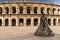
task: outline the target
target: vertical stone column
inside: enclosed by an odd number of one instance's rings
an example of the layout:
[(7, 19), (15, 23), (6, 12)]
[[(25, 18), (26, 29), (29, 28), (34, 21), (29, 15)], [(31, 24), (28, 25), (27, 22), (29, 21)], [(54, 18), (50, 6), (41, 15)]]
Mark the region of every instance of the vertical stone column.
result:
[(31, 21), (31, 25), (33, 28), (34, 24), (34, 20), (32, 16)]
[(2, 14), (6, 14), (5, 9), (4, 5), (3, 7), (2, 5)]
[(2, 20), (2, 26), (5, 26), (4, 21), (5, 23), (4, 17), (0, 20)]
[(27, 14), (27, 13), (26, 10), (27, 12), (26, 6), (23, 6), (23, 14)]
[(31, 10), (31, 14), (34, 14), (34, 7), (32, 6), (30, 10)]
[(19, 26), (19, 20), (20, 19), (16, 18), (16, 26)]
[(40, 16), (38, 19), (38, 27), (40, 24)]
[(51, 7), (50, 12), (51, 10), (50, 15), (53, 15), (53, 8), (52, 9)]
[(11, 16), (9, 19), (9, 26), (12, 26), (11, 23), (12, 25)]
[(57, 18), (56, 20), (56, 26), (58, 26), (59, 25), (58, 20)]
[(53, 24), (53, 18), (51, 18), (51, 26), (55, 26)]
[(37, 14), (41, 14), (40, 12), (40, 10), (41, 12), (40, 7), (38, 7), (37, 12)]
[(16, 14), (19, 14), (19, 8), (17, 4), (16, 9)]
[(55, 15), (59, 14), (57, 12), (57, 8), (54, 13)]
[(26, 17), (24, 17), (24, 25), (22, 26), (26, 26)]
[[(2, 20), (2, 26), (5, 26), (4, 21), (5, 23), (4, 16), (4, 15), (3, 16), (1, 20)], [(3, 5), (2, 7), (2, 12), (3, 13), (1, 14), (5, 14), (5, 10)]]
[(45, 8), (44, 13), (45, 14), (47, 14), (47, 8)]

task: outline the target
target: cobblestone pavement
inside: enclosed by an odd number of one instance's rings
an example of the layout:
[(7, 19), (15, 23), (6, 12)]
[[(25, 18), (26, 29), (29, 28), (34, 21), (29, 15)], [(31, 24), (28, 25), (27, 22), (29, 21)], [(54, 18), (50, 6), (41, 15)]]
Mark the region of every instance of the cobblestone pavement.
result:
[(0, 40), (60, 40), (60, 35), (57, 34), (53, 37), (39, 37), (35, 36), (31, 33), (23, 36), (17, 35), (19, 36), (14, 36), (10, 37), (0, 38)]

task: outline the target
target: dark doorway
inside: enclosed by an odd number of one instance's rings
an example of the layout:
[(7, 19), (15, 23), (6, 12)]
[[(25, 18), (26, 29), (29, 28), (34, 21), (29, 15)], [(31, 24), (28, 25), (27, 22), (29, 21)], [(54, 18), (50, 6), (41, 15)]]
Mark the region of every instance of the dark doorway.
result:
[(24, 20), (22, 19), (23, 18), (19, 19), (19, 26), (22, 26), (24, 24)]
[(15, 14), (16, 12), (16, 7), (12, 7), (12, 13)]
[(0, 7), (0, 14), (2, 14), (2, 7)]
[(38, 24), (38, 19), (36, 17), (34, 20), (34, 26), (37, 26)]
[(44, 7), (40, 7), (42, 8), (39, 10), (41, 10), (41, 14), (45, 13), (44, 12)]
[(6, 14), (10, 13), (9, 12), (9, 8), (7, 7), (4, 9), (6, 10)]
[(27, 7), (27, 14), (30, 14), (30, 7)]
[(8, 26), (9, 24), (9, 20), (7, 18), (5, 21), (5, 26)]
[(56, 23), (56, 19), (53, 19), (53, 24), (55, 27)]
[(31, 25), (31, 19), (27, 19), (27, 24), (26, 22), (27, 26), (29, 26)]
[(2, 26), (2, 20), (0, 18), (0, 26)]
[(54, 7), (53, 10), (53, 16), (54, 14), (56, 9)]
[(34, 7), (34, 13), (37, 14), (37, 7)]
[(47, 8), (47, 14), (49, 15), (50, 8)]
[(23, 7), (21, 5), (19, 8), (20, 14), (23, 14)]
[(51, 19), (48, 19), (48, 24), (50, 27), (51, 23)]
[(12, 19), (12, 26), (16, 26), (16, 20), (14, 19)]

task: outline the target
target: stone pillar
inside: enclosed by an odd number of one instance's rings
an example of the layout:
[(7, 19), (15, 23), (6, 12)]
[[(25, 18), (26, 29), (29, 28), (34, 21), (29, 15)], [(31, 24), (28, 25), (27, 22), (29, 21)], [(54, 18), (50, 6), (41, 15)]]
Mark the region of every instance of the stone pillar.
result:
[(5, 26), (4, 22), (5, 22), (4, 18), (0, 19), (2, 20), (2, 26)]
[(23, 6), (23, 14), (27, 14), (27, 11), (26, 6)]
[(6, 14), (5, 9), (4, 5), (3, 7), (2, 5), (2, 14)]
[(47, 14), (47, 9), (45, 7), (44, 14)]
[(37, 12), (37, 14), (41, 14), (40, 12), (40, 10), (41, 12), (40, 7), (38, 7)]
[(16, 9), (16, 14), (19, 14), (19, 8), (17, 4)]
[(33, 28), (34, 24), (34, 20), (32, 16), (31, 21), (31, 25)]
[(33, 7), (29, 10), (31, 10), (31, 14), (34, 14), (34, 7)]
[(9, 14), (11, 14), (11, 6), (9, 6)]
[(17, 17), (16, 22), (16, 26), (19, 26), (19, 19)]
[(55, 26), (53, 24), (53, 18), (51, 18), (51, 26)]
[(13, 26), (11, 25), (12, 23), (11, 18), (9, 18), (9, 26)]
[(38, 19), (38, 27), (40, 24), (40, 16)]
[(56, 9), (54, 13), (56, 15), (58, 15), (58, 10)]
[(50, 12), (51, 10), (50, 15), (53, 15), (53, 8), (52, 9), (51, 7)]
[(24, 19), (24, 23), (23, 26), (26, 26), (26, 17), (24, 17), (23, 21)]

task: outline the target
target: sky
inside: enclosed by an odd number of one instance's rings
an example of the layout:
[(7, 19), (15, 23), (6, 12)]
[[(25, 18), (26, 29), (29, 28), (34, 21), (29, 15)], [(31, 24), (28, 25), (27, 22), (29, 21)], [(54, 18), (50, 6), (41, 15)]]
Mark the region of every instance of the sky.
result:
[[(51, 2), (56, 4), (60, 4), (60, 0), (38, 0), (36, 1), (45, 2)], [(3, 2), (8, 0), (0, 0), (0, 2)]]

